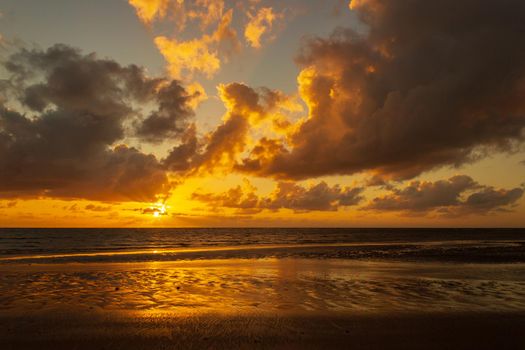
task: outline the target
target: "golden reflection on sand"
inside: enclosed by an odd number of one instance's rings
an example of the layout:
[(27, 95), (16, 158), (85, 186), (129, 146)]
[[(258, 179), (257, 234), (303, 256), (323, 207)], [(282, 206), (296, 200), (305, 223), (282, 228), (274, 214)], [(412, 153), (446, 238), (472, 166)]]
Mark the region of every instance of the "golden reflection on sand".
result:
[(497, 265), (377, 262), (318, 259), (269, 259), (220, 259), (162, 262), (117, 263), (23, 264), (0, 264), (0, 304), (3, 311), (47, 311), (57, 309), (131, 313), (144, 316), (173, 315), (179, 316), (205, 314), (302, 314), (336, 313), (347, 314), (385, 312), (419, 312), (424, 304), (426, 312), (451, 310), (498, 311), (525, 309), (525, 266), (521, 264)]

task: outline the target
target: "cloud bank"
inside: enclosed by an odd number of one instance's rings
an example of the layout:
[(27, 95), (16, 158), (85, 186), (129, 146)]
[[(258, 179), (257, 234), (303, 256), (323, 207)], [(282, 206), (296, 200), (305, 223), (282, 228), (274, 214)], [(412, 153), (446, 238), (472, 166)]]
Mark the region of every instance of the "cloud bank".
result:
[(374, 198), (370, 203), (362, 208), (366, 210), (387, 211), (396, 211), (415, 214), (435, 213), (446, 216), (455, 216), (473, 214), (487, 214), (498, 211), (507, 211), (513, 208), (524, 193), (523, 188), (516, 188), (508, 190), (502, 189), (496, 189), (490, 186), (483, 186), (474, 181), (471, 177), (464, 175), (458, 175), (446, 180), (440, 180), (435, 182), (423, 181), (414, 181), (403, 188), (391, 188), (388, 194)]
[(360, 195), (364, 188), (358, 187), (351, 188), (347, 187), (342, 188), (338, 185), (330, 187), (327, 183), (323, 182), (307, 187), (288, 182), (279, 182), (271, 194), (267, 196), (260, 196), (256, 194), (256, 188), (252, 186), (249, 182), (245, 182), (244, 186), (238, 186), (222, 193), (205, 193), (197, 192), (193, 194), (192, 198), (205, 203), (212, 208), (232, 208), (237, 209), (237, 213), (253, 214), (266, 209), (268, 210), (275, 211), (282, 209), (288, 209), (298, 212), (321, 211), (337, 211), (339, 208), (357, 205), (364, 198)]
[[(84, 55), (76, 50), (64, 45), (56, 45), (45, 51), (24, 49), (11, 55), (3, 64), (10, 77), (1, 81), (0, 130), (0, 196), (28, 196), (73, 197), (112, 201), (131, 200), (150, 201), (169, 190), (169, 183), (165, 169), (154, 155), (146, 154), (135, 148), (121, 143), (128, 133), (144, 139), (170, 137), (176, 140), (184, 134), (189, 118), (194, 114), (187, 105), (192, 98), (177, 81), (147, 77), (142, 69), (133, 65), (124, 67), (111, 60), (99, 59), (93, 54)], [(138, 106), (149, 106), (146, 111), (141, 110)]]
[(263, 161), (249, 156), (243, 163), (249, 164), (245, 171), (263, 176), (292, 179), (298, 179), (335, 174), (350, 174), (368, 171), (387, 178), (406, 179), (440, 166), (461, 164), (475, 160), (489, 152), (508, 150), (523, 140), (525, 120), (525, 42), (522, 37), (525, 30), (525, 2), (518, 0), (413, 1), (397, 0), (363, 0), (352, 2), (351, 6), (368, 29), (364, 35), (348, 29), (337, 29), (328, 39), (314, 38), (306, 44), (297, 60), (303, 69), (298, 79), (300, 92), (309, 109), (309, 114), (289, 140), (281, 141), (287, 146), (278, 148), (277, 152)]

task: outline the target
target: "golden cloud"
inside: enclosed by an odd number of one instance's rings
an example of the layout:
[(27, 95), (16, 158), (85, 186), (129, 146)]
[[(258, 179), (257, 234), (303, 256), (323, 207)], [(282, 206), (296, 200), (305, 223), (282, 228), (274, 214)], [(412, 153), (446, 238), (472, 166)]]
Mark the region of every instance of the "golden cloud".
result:
[(263, 35), (270, 32), (272, 28), (274, 21), (280, 19), (284, 16), (278, 13), (274, 13), (272, 7), (264, 7), (259, 9), (257, 13), (251, 17), (245, 29), (244, 34), (247, 41), (253, 48), (261, 48), (261, 40)]
[(138, 16), (144, 23), (149, 24), (156, 19), (161, 19), (165, 17), (171, 0), (129, 0), (129, 4), (133, 6), (136, 11)]
[[(197, 0), (193, 1), (175, 0), (157, 0), (153, 1), (141, 0), (129, 0), (129, 4), (135, 8), (137, 15), (142, 22), (149, 25), (156, 21), (168, 20), (176, 26), (177, 34), (169, 37), (162, 35), (156, 36), (154, 40), (157, 47), (168, 63), (168, 71), (173, 78), (180, 79), (193, 79), (195, 73), (202, 73), (208, 78), (213, 77), (221, 67), (222, 63), (227, 61), (234, 54), (240, 51), (241, 45), (238, 36), (238, 30), (232, 27), (232, 22), (234, 10), (239, 8), (238, 4), (234, 3), (228, 9), (224, 0)], [(246, 20), (244, 36), (249, 45), (256, 48), (260, 47), (263, 36), (270, 40), (269, 34), (276, 21), (284, 17), (282, 13), (277, 13), (270, 7), (259, 7), (263, 5), (258, 2), (251, 3), (248, 10), (235, 12)], [(199, 29), (201, 33), (191, 39), (183, 40), (178, 37), (191, 25)], [(208, 28), (214, 28), (211, 33)]]
[(169, 39), (163, 36), (155, 37), (155, 43), (158, 48), (168, 63), (168, 70), (171, 77), (178, 79), (182, 77), (183, 70), (188, 71), (191, 75), (195, 72), (203, 72), (207, 77), (211, 77), (220, 69), (220, 62), (216, 52), (210, 49), (211, 38), (207, 36), (200, 39), (196, 39), (189, 41), (184, 41), (180, 42), (175, 39)]

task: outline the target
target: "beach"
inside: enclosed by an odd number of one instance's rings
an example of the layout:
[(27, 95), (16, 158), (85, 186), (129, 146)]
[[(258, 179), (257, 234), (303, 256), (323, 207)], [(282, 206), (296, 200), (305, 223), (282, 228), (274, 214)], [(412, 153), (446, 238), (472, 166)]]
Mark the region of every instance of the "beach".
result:
[(189, 317), (160, 316), (152, 317), (111, 317), (99, 315), (57, 314), (44, 317), (1, 317), (3, 326), (0, 344), (3, 349), (291, 349), (476, 349), (521, 349), (525, 338), (523, 334), (524, 314), (490, 314), (387, 315), (383, 314), (340, 317), (318, 316), (291, 316), (287, 317), (206, 315)]
[(525, 350), (525, 0), (192, 0), (0, 0), (0, 350), (312, 349), (317, 350)]
[[(250, 236), (255, 242), (240, 241), (237, 246), (224, 239), (212, 246), (186, 240), (184, 234), (171, 231), (158, 232), (162, 246), (145, 248), (138, 238), (135, 247), (128, 238), (127, 249), (115, 249), (115, 244), (101, 248), (95, 234), (85, 242), (68, 246), (59, 243), (67, 231), (11, 233), (5, 236), (0, 264), (0, 348), (5, 349), (165, 349), (239, 348), (316, 349), (320, 348), (395, 349), (491, 349), (495, 348), (520, 349), (525, 340), (525, 276), (524, 245), (519, 232), (495, 233), (477, 232), (484, 239), (468, 240), (464, 231), (440, 241), (433, 236), (436, 232), (411, 232), (412, 240), (406, 240), (406, 232), (391, 233), (388, 239), (367, 239), (354, 231), (291, 231), (304, 237), (289, 243), (290, 235), (279, 240), (270, 229)], [(229, 230), (230, 240), (247, 233), (242, 230)], [(47, 241), (47, 251), (41, 251), (43, 243), (35, 244), (35, 236)], [(206, 232), (218, 238), (224, 231)], [(368, 236), (381, 236), (369, 231)]]

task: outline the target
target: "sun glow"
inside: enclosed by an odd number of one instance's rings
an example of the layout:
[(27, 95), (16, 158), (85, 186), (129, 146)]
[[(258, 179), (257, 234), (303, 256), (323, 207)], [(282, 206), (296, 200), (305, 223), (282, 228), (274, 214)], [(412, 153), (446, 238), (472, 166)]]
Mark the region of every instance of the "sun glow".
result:
[(155, 218), (159, 218), (162, 216), (168, 215), (167, 214), (167, 207), (165, 204), (161, 203), (155, 203), (151, 208), (151, 212)]

